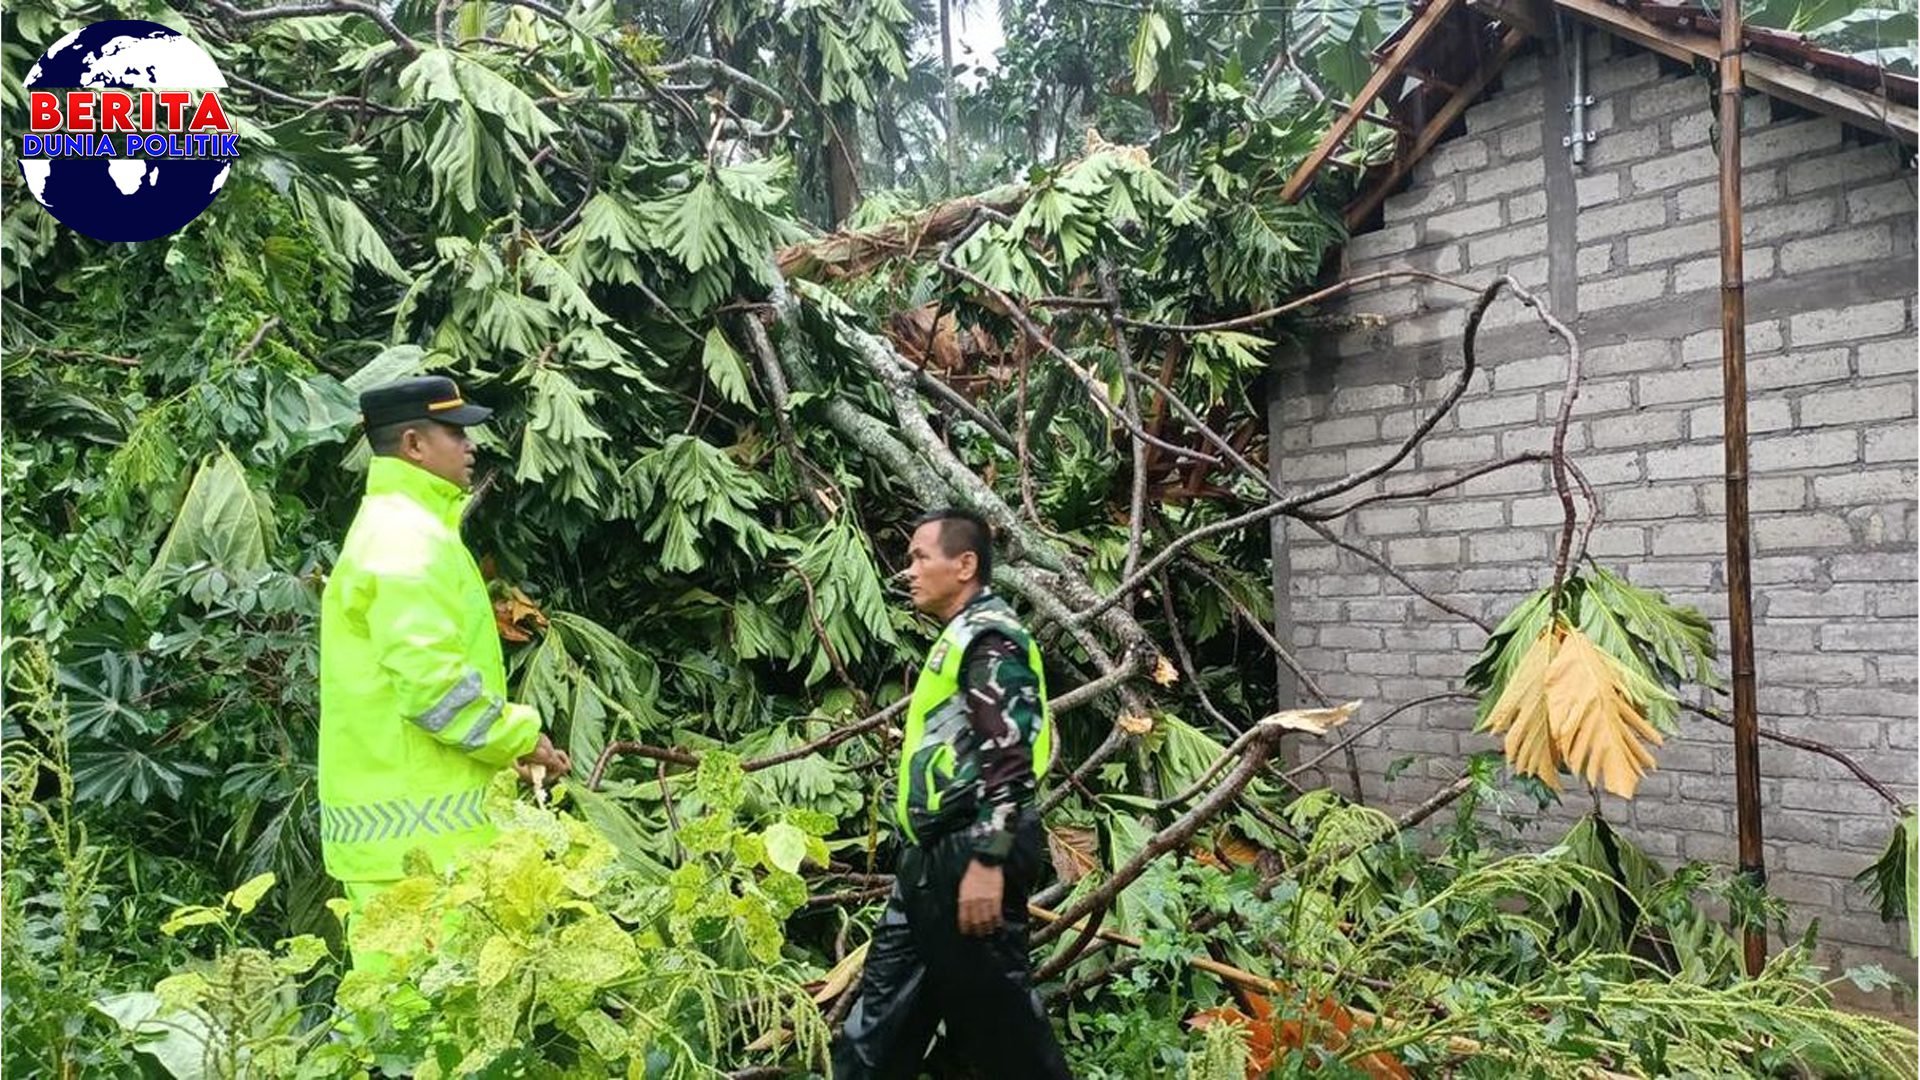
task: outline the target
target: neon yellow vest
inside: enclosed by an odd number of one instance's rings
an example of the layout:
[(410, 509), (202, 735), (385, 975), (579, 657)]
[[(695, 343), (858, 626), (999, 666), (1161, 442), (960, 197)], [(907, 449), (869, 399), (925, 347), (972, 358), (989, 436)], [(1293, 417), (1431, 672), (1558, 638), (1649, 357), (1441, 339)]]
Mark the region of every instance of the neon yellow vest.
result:
[(895, 804), (895, 823), (912, 843), (920, 841), (913, 822), (917, 816), (923, 822), (939, 814), (943, 797), (958, 772), (956, 743), (970, 728), (961, 682), (967, 648), (982, 631), (1000, 632), (1026, 649), (1028, 666), (1039, 682), (1042, 724), (1031, 736), (1035, 781), (1044, 776), (1053, 758), (1053, 730), (1047, 698), (1042, 660), (1038, 646), (1005, 602), (990, 594), (977, 599), (950, 621), (932, 647), (913, 688), (901, 750)]
[(541, 721), (533, 708), (509, 702), (501, 647), (486, 584), (458, 532), (467, 497), (456, 485), (397, 458), (376, 457), (370, 462), (366, 493), (323, 594), (321, 622), (321, 697), (318, 775), (323, 859), (329, 875), (344, 882), (378, 882), (401, 878), (406, 852), (420, 847), (440, 866), (495, 834), (483, 810), (484, 791), (496, 771), (534, 749)]

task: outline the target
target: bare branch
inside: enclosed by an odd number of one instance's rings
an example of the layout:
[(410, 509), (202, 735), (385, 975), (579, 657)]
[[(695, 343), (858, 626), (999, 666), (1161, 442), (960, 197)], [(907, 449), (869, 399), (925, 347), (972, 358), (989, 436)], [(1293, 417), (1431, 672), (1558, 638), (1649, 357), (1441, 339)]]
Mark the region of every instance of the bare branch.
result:
[(942, 380), (922, 367), (915, 366), (915, 382), (917, 386), (953, 409), (982, 428), (992, 438), (1008, 450), (1018, 452), (1018, 444), (1014, 436), (1006, 431), (1005, 427), (983, 409)]
[(1443, 700), (1475, 700), (1475, 694), (1453, 691), (1426, 696), (1399, 705), (1348, 734), (1341, 740), (1310, 759), (1290, 768), (1285, 775), (1295, 777), (1312, 770), (1336, 752), (1340, 752), (1356, 744), (1359, 739), (1408, 709)]
[(300, 107), (307, 112), (377, 113), (382, 115), (403, 117), (420, 115), (424, 109), (395, 107), (363, 97), (348, 95), (332, 95), (322, 98), (307, 98), (275, 89), (266, 85), (229, 72), (225, 74), (227, 80), (267, 100), (280, 104)]
[(1427, 281), (1468, 292), (1483, 292), (1480, 288), (1451, 277), (1417, 270), (1396, 269), (1376, 272), (1339, 282), (1273, 308), (1223, 321), (1201, 324), (1169, 324), (1118, 316), (1119, 321), (1128, 326), (1174, 333), (1195, 333), (1231, 330), (1257, 325), (1289, 312), (1312, 305), (1360, 286), (1378, 281), (1406, 278)]
[[(1146, 443), (1141, 439), (1132, 439), (1130, 443), (1131, 473), (1129, 531), (1122, 576), (1132, 577), (1140, 561), (1146, 517), (1147, 471)], [(1122, 373), (1123, 405), (1130, 428), (1145, 432), (1138, 392), (1132, 377), (1136, 373), (1129, 344), (1122, 327), (1110, 321), (1115, 356)], [(1111, 313), (1118, 313), (1121, 301), (1113, 268), (1103, 260), (1100, 270), (1100, 284)]]
[(419, 55), (419, 45), (398, 27), (387, 13), (374, 4), (355, 0), (323, 0), (319, 2), (300, 4), (286, 4), (255, 9), (243, 9), (227, 0), (206, 0), (207, 4), (229, 21), (242, 24), (255, 22), (343, 14), (359, 15), (374, 22), (410, 58)]
[[(1904, 812), (1908, 805), (1892, 789), (1869, 773), (1849, 756), (1834, 748), (1817, 741), (1767, 730), (1761, 728), (1758, 733), (1760, 737), (1827, 757), (1848, 769), (1855, 777), (1881, 797), (1897, 814)], [(1731, 729), (1734, 721), (1714, 710), (1688, 702), (1681, 702), (1685, 709)]]
[(973, 285), (990, 296), (999, 308), (1015, 322), (1029, 339), (1067, 367), (1081, 383), (1094, 405), (1115, 423), (1127, 429), (1132, 437), (1149, 443), (1176, 457), (1219, 465), (1221, 460), (1210, 455), (1172, 444), (1151, 435), (1132, 422), (1107, 399), (1093, 374), (1064, 351), (1028, 315), (1022, 303), (946, 257), (942, 257), (938, 264), (944, 271)]
[(1184, 403), (1169, 387), (1145, 372), (1129, 368), (1128, 375), (1133, 379), (1146, 384), (1159, 393), (1168, 406), (1189, 426), (1220, 450), (1223, 456), (1244, 474), (1256, 480), (1270, 493), (1277, 497), (1284, 494), (1267, 473), (1253, 464), (1232, 446), (1231, 442), (1205, 422), (1192, 408)]
[[(1186, 533), (1161, 550), (1136, 573), (1127, 577), (1114, 591), (1077, 615), (1081, 619), (1092, 618), (1139, 588), (1143, 581), (1189, 546), (1212, 536), (1232, 531), (1349, 491), (1394, 468), (1438, 423), (1464, 393), (1475, 369), (1475, 341), (1478, 318), (1470, 316), (1463, 344), (1463, 365), (1447, 395), (1402, 443), (1397, 450), (1380, 463), (1308, 491)], [(1474, 312), (1484, 312), (1506, 279), (1497, 279), (1481, 291)], [(1342, 284), (1348, 287), (1367, 278), (1400, 274), (1418, 274), (1411, 271), (1390, 271)], [(1458, 283), (1432, 275), (1421, 275), (1452, 284)]]
[(1370, 563), (1389, 575), (1428, 604), (1473, 623), (1484, 631), (1491, 633), (1492, 624), (1437, 597), (1414, 583), (1400, 571), (1373, 552), (1343, 539), (1318, 520), (1306, 519), (1304, 523), (1332, 545), (1349, 552)]
[(1163, 571), (1159, 578), (1163, 610), (1182, 675), (1193, 688), (1204, 711), (1219, 725), (1237, 736), (1243, 734), (1243, 729), (1227, 718), (1214, 704), (1201, 681), (1181, 629), (1181, 620), (1174, 607), (1170, 580)]
[(1376, 494), (1359, 499), (1342, 507), (1331, 510), (1305, 510), (1290, 515), (1304, 521), (1327, 521), (1350, 513), (1366, 506), (1381, 502), (1426, 497), (1500, 470), (1522, 464), (1546, 462), (1551, 456), (1548, 452), (1532, 451), (1517, 454), (1434, 483), (1416, 488)]
[[(902, 699), (879, 712), (847, 725), (833, 729), (828, 734), (797, 747), (743, 763), (742, 770), (750, 773), (788, 763), (832, 748), (862, 733), (876, 729), (904, 712), (908, 704), (908, 699)], [(700, 757), (687, 751), (622, 740), (611, 743), (605, 748), (592, 769), (586, 782), (588, 790), (597, 790), (610, 761), (617, 756), (638, 756), (669, 764), (675, 764), (691, 768), (699, 766)]]

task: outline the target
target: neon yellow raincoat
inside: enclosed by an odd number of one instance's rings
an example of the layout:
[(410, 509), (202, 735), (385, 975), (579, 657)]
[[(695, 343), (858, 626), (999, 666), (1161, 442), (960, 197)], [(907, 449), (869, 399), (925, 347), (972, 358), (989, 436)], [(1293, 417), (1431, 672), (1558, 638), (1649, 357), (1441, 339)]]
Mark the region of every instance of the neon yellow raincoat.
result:
[(339, 561), (324, 591), (321, 624), (321, 710), (318, 776), (325, 869), (359, 902), (403, 875), (403, 859), (411, 849), (422, 848), (439, 868), (495, 834), (482, 809), (485, 789), (496, 771), (535, 749), (541, 721), (533, 708), (508, 702), (503, 656), (490, 601), (479, 570), (458, 532), (467, 497), (458, 486), (398, 458), (374, 457), (370, 463), (364, 500), (342, 546)]

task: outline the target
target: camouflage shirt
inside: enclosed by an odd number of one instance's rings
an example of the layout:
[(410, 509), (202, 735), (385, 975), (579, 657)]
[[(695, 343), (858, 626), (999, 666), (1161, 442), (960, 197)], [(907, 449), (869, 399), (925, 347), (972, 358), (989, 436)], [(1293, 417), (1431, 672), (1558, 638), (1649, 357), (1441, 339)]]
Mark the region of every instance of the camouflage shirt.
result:
[(973, 806), (974, 818), (970, 831), (976, 856), (993, 865), (1003, 861), (1010, 853), (1021, 812), (1031, 806), (1035, 787), (1032, 742), (1042, 723), (1039, 681), (1028, 665), (1024, 648), (1003, 633), (985, 630), (970, 645), (965, 659), (961, 687), (967, 698), (974, 769), (962, 770), (962, 777), (971, 779), (960, 800)]

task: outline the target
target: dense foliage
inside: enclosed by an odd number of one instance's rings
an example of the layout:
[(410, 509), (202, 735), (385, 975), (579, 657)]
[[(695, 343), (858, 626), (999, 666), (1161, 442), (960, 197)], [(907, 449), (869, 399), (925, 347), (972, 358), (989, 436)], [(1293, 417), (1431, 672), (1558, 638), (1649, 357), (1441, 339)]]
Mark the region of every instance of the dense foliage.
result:
[[(963, 91), (924, 58), (931, 13), (891, 1), (661, 5), (401, 0), (387, 28), (349, 3), (258, 19), (227, 5), (115, 8), (190, 30), (230, 74), (246, 154), (209, 212), (179, 235), (139, 246), (97, 244), (58, 227), (4, 168), (4, 412), (5, 910), (4, 1055), (34, 1075), (342, 1075), (386, 1065), (430, 1075), (699, 1075), (752, 1064), (814, 1065), (875, 907), (869, 876), (886, 869), (884, 732), (759, 766), (901, 696), (901, 676), (934, 631), (890, 586), (907, 522), (931, 501), (1000, 507), (1009, 559), (998, 583), (1034, 612), (1060, 690), (1146, 656), (1134, 677), (1063, 713), (1063, 760), (1076, 764), (1123, 736), (1130, 751), (1091, 771), (1050, 820), (1070, 901), (1144, 849), (1175, 806), (1274, 697), (1272, 660), (1245, 614), (1268, 604), (1265, 521), (1190, 544), (1105, 617), (1052, 618), (1138, 576), (1143, 554), (1265, 501), (1263, 481), (1223, 467), (1183, 497), (1147, 500), (1146, 480), (1178, 489), (1177, 455), (1129, 438), (1153, 374), (1221, 431), (1263, 433), (1265, 350), (1300, 324), (1179, 334), (1155, 327), (1239, 314), (1302, 292), (1338, 241), (1337, 184), (1298, 205), (1278, 193), (1327, 120), (1319, 84), (1344, 96), (1398, 8), (1360, 5), (1301, 17), (1053, 2), (1009, 3), (1003, 65)], [(1051, 985), (1083, 1075), (1236, 1074), (1259, 1052), (1258, 1021), (1188, 1025), (1197, 1009), (1257, 1011), (1245, 987), (1190, 972), (1195, 956), (1285, 977), (1262, 995), (1286, 1016), (1360, 1008), (1396, 1020), (1325, 1037), (1270, 1032), (1267, 1064), (1283, 1072), (1388, 1054), (1411, 1069), (1455, 1059), (1461, 1038), (1489, 1047), (1485, 1075), (1552, 1074), (1579, 1060), (1713, 1074), (1761, 1040), (1761, 1071), (1807, 1062), (1842, 1075), (1910, 1074), (1910, 1037), (1833, 1011), (1800, 950), (1750, 981), (1696, 898), (1731, 903), (1735, 927), (1778, 912), (1703, 867), (1656, 868), (1595, 820), (1545, 856), (1511, 856), (1480, 813), (1541, 786), (1475, 759), (1437, 857), (1376, 813), (1262, 779), (1188, 851), (1155, 864), (1115, 905), (1112, 927), (1139, 940), (1133, 967), (1098, 982), (1109, 957), (1081, 956)], [(519, 697), (542, 709), (584, 773), (616, 739), (672, 748), (698, 765), (616, 756), (596, 792), (576, 775), (553, 808), (497, 799), (507, 839), (448, 879), (420, 874), (375, 907), (358, 933), (390, 966), (340, 977), (344, 945), (319, 860), (314, 782), (318, 595), (355, 505), (367, 450), (353, 427), (356, 390), (419, 370), (447, 371), (496, 409), (467, 536), (489, 575)], [(838, 222), (878, 225), (934, 196), (1007, 182), (1020, 197), (938, 245), (843, 276), (783, 274), (774, 253)], [(1685, 616), (1594, 570), (1573, 617), (1597, 644), (1673, 692), (1711, 677)], [(5, 12), (5, 107), (20, 106), (22, 71), (51, 41), (107, 9), (88, 0), (27, 0)], [(1026, 307), (1040, 296), (1105, 294), (1136, 320), (1123, 333), (1083, 309)], [(1311, 35), (1294, 65), (1272, 63), (1274, 46)], [(931, 102), (956, 93), (956, 131)]]

